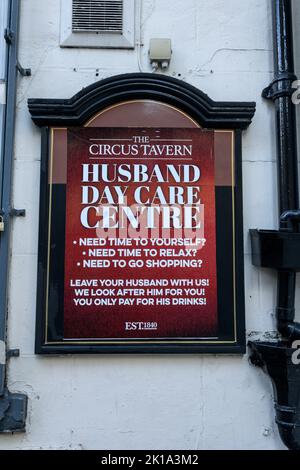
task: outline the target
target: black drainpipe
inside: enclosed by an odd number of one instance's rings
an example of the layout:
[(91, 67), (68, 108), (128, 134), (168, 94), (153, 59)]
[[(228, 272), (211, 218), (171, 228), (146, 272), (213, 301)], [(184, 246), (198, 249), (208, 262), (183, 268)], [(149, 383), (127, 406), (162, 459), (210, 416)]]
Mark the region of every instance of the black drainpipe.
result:
[(255, 266), (271, 268), (277, 270), (277, 304), (276, 308), (277, 328), (282, 337), (282, 341), (274, 342), (249, 342), (251, 354), (250, 358), (253, 364), (262, 367), (270, 376), (273, 384), (275, 401), (276, 419), (281, 437), (285, 445), (292, 450), (300, 450), (300, 366), (295, 363), (295, 346), (293, 342), (300, 339), (300, 324), (295, 322), (295, 291), (296, 273), (300, 271), (300, 241), (299, 224), (300, 220), (298, 170), (297, 161), (296, 110), (292, 101), (293, 83), (297, 79), (294, 70), (292, 14), (291, 0), (272, 0), (273, 7), (274, 53), (275, 77), (272, 83), (263, 92), (263, 97), (274, 102), (276, 111), (276, 128), (279, 206), (279, 231), (263, 230), (250, 230), (252, 245), (252, 261)]
[(24, 211), (17, 211), (11, 207), (14, 132), (16, 90), (17, 70), (23, 75), (29, 76), (30, 71), (22, 69), (17, 59), (17, 50), (18, 28), (20, 5), (20, 0), (9, 0), (9, 6), (7, 26), (4, 37), (7, 45), (5, 82), (6, 86), (6, 102), (4, 114), (3, 139), (3, 148), (1, 149), (0, 168), (0, 214), (4, 223), (4, 227), (0, 233), (0, 433), (5, 432), (25, 431), (27, 407), (27, 395), (19, 393), (11, 393), (6, 386), (7, 378), (6, 374), (7, 358), (14, 356), (18, 356), (19, 350), (8, 350), (6, 339), (7, 315), (7, 301), (8, 271), (10, 255), (10, 235), (11, 219), (13, 216), (24, 215)]

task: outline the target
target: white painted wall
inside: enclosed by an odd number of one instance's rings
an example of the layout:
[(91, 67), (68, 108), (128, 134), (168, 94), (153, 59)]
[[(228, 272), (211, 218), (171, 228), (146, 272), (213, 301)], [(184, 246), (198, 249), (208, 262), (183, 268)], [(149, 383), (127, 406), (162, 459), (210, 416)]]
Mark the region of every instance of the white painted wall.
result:
[[(40, 131), (32, 123), (27, 108), (27, 98), (65, 98), (97, 80), (116, 74), (138, 71), (137, 51), (66, 49), (59, 48), (60, 0), (22, 0), (20, 40), (20, 60), (23, 66), (32, 68), (32, 77), (19, 79), (18, 88), (13, 199), (15, 207), (26, 208), (27, 216), (14, 221), (13, 227), (9, 303), (9, 346), (21, 348), (21, 357), (9, 360), (9, 389), (28, 393), (29, 399), (27, 434), (0, 436), (0, 449), (63, 448), (109, 449), (283, 449), (274, 420), (271, 385), (268, 377), (248, 364), (248, 357), (183, 356), (129, 357), (125, 356), (45, 358), (34, 356), (34, 344), (40, 156)], [(174, 52), (169, 74), (196, 86), (217, 100), (256, 100), (257, 112), (252, 126), (245, 132), (243, 145), (246, 305), (247, 333), (253, 338), (268, 337), (274, 333), (275, 277), (271, 272), (251, 267), (248, 228), (277, 228), (277, 210), (274, 117), (273, 106), (261, 98), (261, 91), (273, 78), (271, 19), (271, 0), (143, 0), (142, 21), (142, 35), (145, 46), (142, 50), (143, 71), (151, 71), (146, 59), (150, 37), (171, 37)]]

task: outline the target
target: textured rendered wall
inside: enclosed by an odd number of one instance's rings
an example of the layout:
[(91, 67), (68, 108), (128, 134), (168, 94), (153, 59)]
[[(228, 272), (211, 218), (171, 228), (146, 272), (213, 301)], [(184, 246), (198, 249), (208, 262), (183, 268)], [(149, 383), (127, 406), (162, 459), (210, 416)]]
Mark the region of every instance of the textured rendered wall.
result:
[[(129, 357), (68, 357), (46, 358), (34, 356), (34, 347), (40, 152), (40, 131), (32, 124), (27, 108), (27, 99), (35, 97), (65, 98), (97, 80), (116, 74), (138, 71), (137, 51), (63, 49), (59, 47), (60, 0), (22, 0), (20, 40), (20, 60), (23, 66), (32, 68), (32, 77), (19, 79), (18, 88), (13, 201), (15, 208), (26, 208), (27, 218), (15, 220), (13, 225), (9, 301), (9, 346), (21, 348), (21, 357), (9, 360), (9, 389), (28, 393), (29, 399), (28, 427), (25, 435), (0, 436), (0, 448), (45, 449), (71, 448), (102, 449), (282, 449), (274, 420), (271, 385), (268, 378), (248, 364), (248, 357), (183, 356)], [(171, 37), (174, 51), (169, 74), (196, 86), (217, 100), (256, 100), (257, 111), (253, 124), (244, 134), (243, 147), (246, 310), (247, 333), (250, 338), (274, 337), (275, 276), (267, 270), (258, 270), (251, 265), (248, 228), (277, 228), (276, 165), (273, 106), (261, 99), (261, 91), (273, 78), (271, 19), (270, 0), (149, 0), (143, 0), (142, 35), (145, 46), (142, 50), (143, 71), (151, 71), (146, 58), (150, 37)]]

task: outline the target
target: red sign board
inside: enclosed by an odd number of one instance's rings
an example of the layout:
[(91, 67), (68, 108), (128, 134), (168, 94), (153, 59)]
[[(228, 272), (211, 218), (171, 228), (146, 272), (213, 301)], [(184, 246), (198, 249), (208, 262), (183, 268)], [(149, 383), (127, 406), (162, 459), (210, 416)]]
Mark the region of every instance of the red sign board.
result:
[(36, 353), (41, 354), (174, 353), (241, 354), (246, 350), (245, 314), (242, 165), (242, 130), (249, 126), (255, 110), (254, 103), (215, 102), (201, 91), (184, 82), (163, 75), (138, 73), (111, 77), (85, 88), (71, 98), (58, 100), (30, 99), (29, 106), (34, 122), (42, 128), (42, 142), (40, 182), (39, 240), (37, 280)]
[(215, 179), (214, 132), (190, 129), (75, 128), (68, 130), (66, 198), (64, 289), (64, 339), (69, 340), (164, 340), (214, 338), (218, 336)]

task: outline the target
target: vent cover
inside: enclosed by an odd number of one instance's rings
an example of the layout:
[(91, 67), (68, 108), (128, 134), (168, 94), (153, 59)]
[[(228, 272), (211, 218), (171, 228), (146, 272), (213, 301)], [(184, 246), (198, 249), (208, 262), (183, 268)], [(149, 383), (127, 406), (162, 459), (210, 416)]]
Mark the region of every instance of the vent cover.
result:
[(95, 33), (113, 33), (122, 34), (123, 30), (123, 0), (72, 0), (72, 29), (73, 33), (81, 32), (86, 33), (92, 32)]

